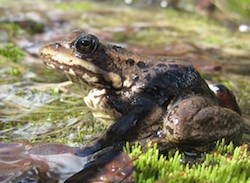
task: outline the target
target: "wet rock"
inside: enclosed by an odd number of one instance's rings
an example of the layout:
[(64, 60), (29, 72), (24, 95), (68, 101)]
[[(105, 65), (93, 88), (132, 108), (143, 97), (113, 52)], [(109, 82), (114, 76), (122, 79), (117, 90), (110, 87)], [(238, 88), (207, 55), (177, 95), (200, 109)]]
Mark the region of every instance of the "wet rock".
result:
[(86, 165), (86, 168), (81, 171), (68, 179), (67, 179), (65, 183), (83, 183), (81, 182), (89, 183), (108, 182), (106, 183), (120, 182), (133, 183), (134, 181), (132, 175), (134, 168), (132, 161), (127, 154), (124, 153), (119, 151), (111, 151), (113, 152), (108, 152), (103, 155), (99, 157), (92, 163)]
[(6, 143), (0, 142), (0, 181), (23, 182), (62, 182), (66, 179), (82, 169), (87, 160), (86, 158), (73, 155), (79, 149), (77, 148), (59, 144), (43, 144), (35, 145), (27, 143)]
[[(21, 182), (64, 182), (67, 178), (67, 182), (75, 183), (80, 182), (119, 182), (124, 181), (128, 183), (133, 182), (132, 173), (134, 168), (131, 160), (128, 155), (122, 152), (111, 149), (107, 152), (102, 150), (95, 155), (94, 161), (89, 163), (89, 160), (93, 158), (93, 154), (91, 158), (87, 156), (83, 157), (75, 155), (78, 151), (83, 151), (78, 148), (56, 143), (41, 144), (19, 143), (8, 143), (0, 142), (0, 181)], [(83, 167), (88, 167), (84, 169)]]

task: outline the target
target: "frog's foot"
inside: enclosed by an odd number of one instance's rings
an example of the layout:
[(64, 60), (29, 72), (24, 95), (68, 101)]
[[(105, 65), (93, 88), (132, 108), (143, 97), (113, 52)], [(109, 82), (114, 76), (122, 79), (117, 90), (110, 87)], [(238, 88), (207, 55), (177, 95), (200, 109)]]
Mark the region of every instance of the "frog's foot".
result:
[(243, 120), (238, 113), (230, 109), (218, 106), (214, 102), (207, 98), (200, 96), (193, 97), (187, 98), (173, 105), (167, 114), (164, 119), (163, 131), (166, 135), (166, 138), (170, 141), (177, 144), (187, 144), (190, 146), (205, 146), (223, 138), (227, 141), (232, 141), (237, 144), (241, 139), (242, 130), (243, 126)]
[(87, 106), (88, 107), (90, 108), (95, 118), (96, 119), (103, 124), (107, 125), (108, 127), (113, 121), (119, 117), (120, 117), (120, 113), (115, 110), (114, 109), (109, 103), (107, 98), (107, 94), (105, 89), (95, 89), (97, 88), (90, 90), (89, 94), (84, 98), (84, 101)]

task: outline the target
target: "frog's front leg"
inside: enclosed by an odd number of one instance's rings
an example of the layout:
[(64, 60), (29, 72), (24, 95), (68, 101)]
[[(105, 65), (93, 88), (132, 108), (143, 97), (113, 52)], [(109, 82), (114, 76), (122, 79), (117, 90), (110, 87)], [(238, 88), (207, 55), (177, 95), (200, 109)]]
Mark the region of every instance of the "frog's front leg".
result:
[(164, 113), (164, 109), (157, 104), (153, 101), (145, 97), (141, 96), (130, 102), (130, 104), (125, 104), (123, 105), (130, 106), (131, 110), (130, 108), (127, 113), (126, 113), (119, 118), (110, 126), (105, 134), (97, 141), (93, 145), (89, 146), (77, 153), (78, 155), (83, 156), (87, 156), (104, 148), (110, 146), (120, 146), (126, 141), (139, 140), (152, 135), (162, 128), (162, 117)]
[(132, 105), (131, 110), (118, 119), (114, 124), (112, 124), (106, 133), (104, 138), (102, 139), (104, 143), (112, 144), (121, 141), (130, 141), (132, 140), (145, 138), (152, 135), (155, 131), (155, 133), (162, 128), (162, 119), (161, 121), (164, 111), (165, 110), (153, 101), (145, 97), (139, 97), (141, 98), (137, 98), (133, 101), (132, 102), (131, 107)]
[(176, 103), (169, 108), (167, 113), (164, 118), (164, 124), (163, 131), (169, 141), (178, 144), (182, 144), (182, 148), (185, 144), (189, 145), (186, 147), (195, 146), (203, 146), (209, 143), (212, 143), (220, 139), (225, 138), (225, 140), (237, 142), (239, 141), (242, 133), (243, 121), (240, 115), (236, 112), (230, 109), (224, 107), (218, 106), (215, 102), (208, 98), (200, 96), (196, 96), (188, 98)]
[[(153, 101), (145, 97), (141, 96), (130, 102), (131, 104), (126, 106), (130, 106), (131, 110), (130, 110), (112, 124), (109, 128), (105, 135), (91, 147), (89, 147), (78, 153), (78, 155), (83, 156), (89, 156), (90, 158), (88, 164), (86, 164), (84, 168), (78, 175), (81, 173), (82, 177), (88, 174), (89, 169), (96, 169), (113, 160), (118, 152), (122, 150), (125, 141), (129, 141), (147, 137), (152, 135), (152, 133), (157, 131), (162, 128), (162, 118), (164, 110)], [(79, 177), (73, 177), (65, 182), (70, 182), (75, 181)]]
[(95, 88), (91, 90), (90, 90), (88, 94), (84, 99), (84, 101), (87, 106), (92, 112), (94, 118), (98, 121), (107, 126), (108, 126), (121, 116), (121, 114), (117, 111), (115, 110), (113, 106), (110, 106), (110, 103), (108, 97), (107, 90), (105, 89), (99, 89)]

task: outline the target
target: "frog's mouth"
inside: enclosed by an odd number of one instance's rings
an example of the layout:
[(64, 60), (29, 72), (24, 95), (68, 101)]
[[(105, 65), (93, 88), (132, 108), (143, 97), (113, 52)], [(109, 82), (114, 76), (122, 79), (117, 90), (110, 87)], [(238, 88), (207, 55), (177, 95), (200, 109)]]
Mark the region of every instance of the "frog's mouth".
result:
[(73, 78), (76, 78), (88, 84), (97, 85), (111, 83), (111, 84), (114, 88), (118, 89), (122, 87), (122, 81), (121, 77), (117, 74), (113, 72), (109, 72), (105, 71), (92, 63), (89, 61), (76, 57), (73, 53), (69, 53), (57, 48), (58, 47), (57, 43), (53, 43), (54, 45), (45, 46), (40, 49), (40, 56), (43, 60), (44, 63), (50, 68), (61, 71), (69, 75)]

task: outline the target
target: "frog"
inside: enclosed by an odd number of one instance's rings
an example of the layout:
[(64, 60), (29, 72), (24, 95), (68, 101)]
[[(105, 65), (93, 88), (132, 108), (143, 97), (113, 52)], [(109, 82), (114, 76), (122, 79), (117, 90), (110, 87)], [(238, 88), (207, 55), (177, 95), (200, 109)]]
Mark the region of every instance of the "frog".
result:
[[(234, 106), (227, 105), (216, 95), (217, 87), (210, 83), (207, 83), (193, 65), (178, 58), (147, 56), (135, 53), (115, 44), (101, 42), (95, 35), (79, 30), (70, 33), (62, 39), (45, 44), (41, 48), (39, 52), (41, 58), (45, 65), (52, 69), (57, 70), (67, 75), (71, 81), (78, 84), (82, 87), (83, 93), (88, 93), (84, 99), (85, 103), (90, 109), (95, 117), (103, 124), (108, 127), (105, 134), (97, 141), (93, 152), (120, 142), (131, 142), (136, 140), (153, 139), (157, 139), (160, 145), (169, 144), (185, 149), (205, 149), (212, 144), (221, 139), (226, 139), (227, 142), (232, 141), (236, 144), (240, 143), (243, 129), (243, 122), (238, 105), (235, 101)], [(231, 97), (235, 100), (235, 98), (231, 92)]]

